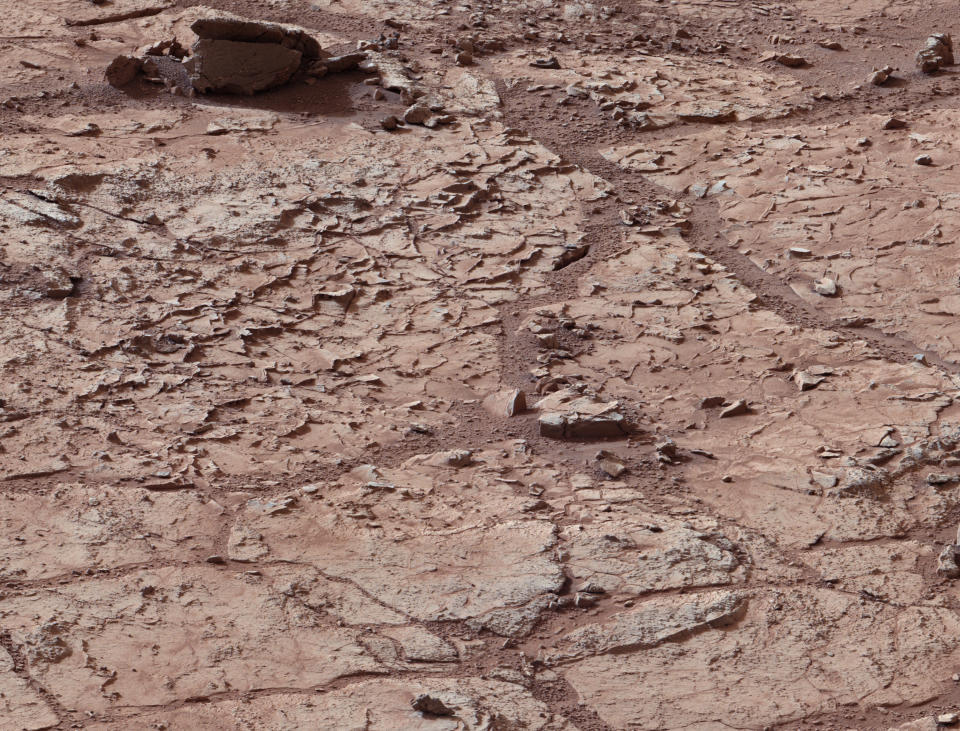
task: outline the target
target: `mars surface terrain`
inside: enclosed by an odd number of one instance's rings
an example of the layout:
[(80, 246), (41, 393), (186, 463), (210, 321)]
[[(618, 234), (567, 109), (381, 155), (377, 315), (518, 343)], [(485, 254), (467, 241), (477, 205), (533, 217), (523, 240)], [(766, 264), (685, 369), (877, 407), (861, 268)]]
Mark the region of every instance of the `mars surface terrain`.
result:
[(558, 0), (0, 0), (0, 607), (0, 729), (559, 731), (781, 729), (937, 729), (960, 725), (960, 241), (960, 67), (954, 61), (957, 5), (937, 0), (624, 0), (610, 5)]

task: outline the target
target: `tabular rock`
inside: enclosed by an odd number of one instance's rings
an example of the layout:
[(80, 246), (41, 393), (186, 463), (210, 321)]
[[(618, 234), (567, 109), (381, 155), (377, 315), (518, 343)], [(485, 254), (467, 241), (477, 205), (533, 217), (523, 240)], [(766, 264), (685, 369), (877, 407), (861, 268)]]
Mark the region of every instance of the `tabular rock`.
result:
[(548, 58), (537, 59), (529, 63), (530, 66), (543, 69), (560, 69), (560, 64), (556, 57), (552, 56)]
[(539, 420), (540, 434), (547, 437), (559, 439), (588, 439), (624, 436), (627, 432), (623, 416), (614, 412), (595, 416), (578, 413), (554, 413), (542, 414)]
[(563, 392), (559, 392), (540, 401), (536, 407), (544, 410), (539, 419), (540, 435), (557, 439), (585, 439), (621, 437), (629, 433), (629, 429), (625, 419), (617, 410), (618, 402), (602, 402), (590, 396), (580, 396), (569, 400), (569, 395)]
[(201, 92), (216, 92), (251, 95), (286, 83), (299, 68), (302, 58), (300, 51), (277, 44), (204, 39), (197, 42), (193, 48), (194, 54), (185, 64), (190, 75), (190, 80), (195, 89)]
[(198, 19), (191, 25), (191, 29), (200, 39), (243, 42), (278, 46), (299, 52), (304, 58), (311, 59), (319, 58), (322, 52), (320, 44), (303, 29), (279, 24), (231, 17), (218, 16)]
[(698, 122), (714, 124), (722, 124), (737, 121), (737, 114), (736, 110), (730, 107), (711, 108), (707, 107), (698, 107), (682, 111), (678, 111), (677, 115), (677, 119), (687, 122)]
[(950, 34), (936, 33), (926, 38), (925, 47), (917, 53), (916, 61), (921, 70), (925, 73), (934, 73), (943, 66), (953, 64), (952, 40)]
[(788, 54), (779, 54), (774, 57), (774, 60), (782, 65), (793, 68), (799, 68), (809, 65), (805, 58), (799, 56)]

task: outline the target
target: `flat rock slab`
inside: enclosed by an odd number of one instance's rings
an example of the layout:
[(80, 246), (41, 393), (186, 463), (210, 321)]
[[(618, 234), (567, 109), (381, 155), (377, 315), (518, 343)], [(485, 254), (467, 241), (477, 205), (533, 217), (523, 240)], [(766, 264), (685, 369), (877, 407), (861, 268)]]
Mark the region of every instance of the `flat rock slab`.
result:
[(305, 58), (314, 59), (321, 56), (320, 43), (303, 29), (293, 26), (229, 17), (210, 17), (196, 20), (190, 27), (203, 40), (225, 40), (252, 43), (279, 45), (302, 53)]

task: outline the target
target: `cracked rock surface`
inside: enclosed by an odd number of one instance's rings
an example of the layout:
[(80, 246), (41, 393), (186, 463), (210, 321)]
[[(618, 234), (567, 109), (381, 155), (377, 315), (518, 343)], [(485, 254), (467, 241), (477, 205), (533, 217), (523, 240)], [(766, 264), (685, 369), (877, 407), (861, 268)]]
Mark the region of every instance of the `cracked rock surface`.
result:
[(960, 707), (960, 186), (955, 8), (948, 3), (632, 1), (626, 4), (380, 0), (43, 0), (1, 3), (7, 20), (0, 48), (0, 290), (0, 729), (320, 729), (542, 731), (950, 728)]

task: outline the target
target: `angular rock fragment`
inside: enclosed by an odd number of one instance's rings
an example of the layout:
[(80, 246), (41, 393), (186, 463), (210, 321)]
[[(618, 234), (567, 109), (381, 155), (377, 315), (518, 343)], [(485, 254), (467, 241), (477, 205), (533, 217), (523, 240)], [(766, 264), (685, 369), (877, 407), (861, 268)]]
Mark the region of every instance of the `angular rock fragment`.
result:
[(951, 35), (942, 33), (935, 33), (928, 37), (925, 42), (924, 48), (919, 51), (916, 56), (916, 62), (921, 71), (925, 73), (934, 73), (944, 66), (954, 64)]
[(720, 413), (720, 418), (727, 418), (751, 413), (751, 410), (745, 400), (736, 400), (731, 404), (722, 409)]
[(300, 51), (275, 44), (203, 39), (194, 44), (193, 55), (185, 64), (194, 88), (203, 93), (224, 93), (249, 95), (285, 84), (299, 68), (303, 56)]
[(447, 706), (444, 702), (434, 695), (427, 693), (420, 693), (411, 702), (411, 706), (415, 711), (436, 716), (455, 716), (455, 711)]
[(655, 443), (658, 461), (663, 464), (673, 464), (678, 455), (676, 442), (668, 436)]
[(105, 78), (110, 85), (119, 88), (124, 86), (132, 81), (141, 70), (143, 66), (142, 59), (129, 55), (119, 55), (108, 66), (105, 72)]
[(425, 102), (418, 102), (406, 109), (403, 115), (403, 120), (408, 124), (424, 124), (433, 116), (430, 108)]
[(957, 553), (960, 548), (956, 545), (947, 545), (938, 556), (937, 567), (937, 573), (948, 578), (956, 578), (960, 577), (960, 566), (957, 562)]
[(833, 297), (837, 295), (838, 291), (838, 287), (836, 281), (833, 279), (826, 276), (815, 281), (813, 285), (813, 290), (818, 294), (825, 297)]
[(483, 405), (486, 410), (495, 415), (500, 416), (512, 417), (526, 410), (526, 398), (524, 392), (519, 389), (503, 390), (484, 398)]
[(880, 69), (877, 69), (872, 72), (869, 78), (870, 83), (874, 85), (883, 85), (890, 79), (894, 69), (890, 66), (885, 66)]
[(610, 477), (616, 479), (625, 473), (627, 469), (626, 467), (615, 454), (606, 450), (601, 450), (596, 454), (596, 458), (599, 468)]
[(800, 391), (807, 391), (815, 388), (825, 380), (825, 376), (815, 375), (806, 371), (798, 370), (793, 374), (793, 379)]

